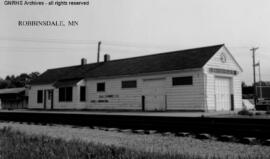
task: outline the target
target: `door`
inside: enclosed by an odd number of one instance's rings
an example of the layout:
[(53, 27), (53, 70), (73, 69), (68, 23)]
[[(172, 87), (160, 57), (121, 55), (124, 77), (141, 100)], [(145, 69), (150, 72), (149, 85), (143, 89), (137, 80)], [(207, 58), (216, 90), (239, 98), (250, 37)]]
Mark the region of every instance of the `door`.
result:
[(164, 111), (166, 107), (165, 98), (165, 78), (161, 78), (163, 79), (158, 79), (144, 80), (143, 89), (143, 93), (145, 97), (145, 110), (148, 111)]
[(53, 109), (53, 90), (45, 90), (45, 109)]
[(219, 111), (227, 111), (231, 110), (231, 82), (230, 78), (215, 77), (215, 90), (216, 106), (216, 110)]

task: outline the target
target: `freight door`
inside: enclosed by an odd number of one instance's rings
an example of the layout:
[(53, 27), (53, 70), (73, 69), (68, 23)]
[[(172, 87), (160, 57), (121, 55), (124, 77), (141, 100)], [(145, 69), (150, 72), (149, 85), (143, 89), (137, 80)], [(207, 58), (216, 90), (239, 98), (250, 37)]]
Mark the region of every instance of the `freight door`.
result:
[(163, 111), (166, 109), (165, 102), (165, 78), (161, 78), (157, 79), (150, 79), (144, 80), (143, 85), (143, 93), (145, 97), (145, 110), (148, 111)]
[(231, 98), (230, 100), (231, 92), (231, 82), (230, 78), (215, 77), (215, 87), (216, 109), (218, 111), (227, 111), (231, 110)]

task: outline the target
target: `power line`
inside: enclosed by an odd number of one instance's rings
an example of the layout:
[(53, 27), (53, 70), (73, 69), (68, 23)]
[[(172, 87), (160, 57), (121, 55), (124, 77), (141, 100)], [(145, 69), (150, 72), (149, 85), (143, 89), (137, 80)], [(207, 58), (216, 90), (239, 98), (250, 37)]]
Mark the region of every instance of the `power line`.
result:
[[(21, 42), (40, 43), (45, 43), (64, 44), (72, 44), (89, 45), (95, 45), (99, 42), (95, 40), (73, 40), (55, 39), (43, 39), (25, 38), (0, 38), (0, 41), (6, 41)], [(125, 42), (105, 41), (102, 41), (104, 46), (115, 46), (119, 47), (136, 48), (140, 49), (145, 48), (159, 49), (170, 48), (179, 48), (179, 45), (170, 46), (160, 45), (141, 44), (137, 43), (127, 42)]]
[(26, 38), (0, 38), (1, 41), (6, 41), (23, 42), (40, 43), (56, 43), (60, 44), (58, 43), (65, 44), (82, 44), (93, 45), (97, 43), (99, 41), (91, 40), (73, 40), (57, 39), (42, 39)]
[[(76, 40), (56, 39), (52, 39), (54, 38), (48, 39), (43, 39), (27, 38), (23, 38), (13, 37), (9, 38), (5, 37), (1, 37), (3, 38), (0, 38), (0, 41), (6, 41), (21, 42), (40, 43), (45, 43), (64, 44), (69, 44), (88, 45), (97, 45), (98, 41), (99, 40)], [(161, 45), (145, 44), (130, 42), (126, 42), (106, 41), (102, 41), (104, 46), (115, 46), (122, 47), (131, 48), (144, 49), (142, 48), (151, 49), (175, 49), (175, 48), (179, 49), (180, 46), (183, 47), (188, 47), (187, 45)], [(227, 46), (228, 48), (235, 49), (247, 49), (251, 47), (249, 46)], [(268, 46), (264, 46), (266, 47), (261, 46), (261, 48), (266, 49), (270, 49), (270, 47)]]

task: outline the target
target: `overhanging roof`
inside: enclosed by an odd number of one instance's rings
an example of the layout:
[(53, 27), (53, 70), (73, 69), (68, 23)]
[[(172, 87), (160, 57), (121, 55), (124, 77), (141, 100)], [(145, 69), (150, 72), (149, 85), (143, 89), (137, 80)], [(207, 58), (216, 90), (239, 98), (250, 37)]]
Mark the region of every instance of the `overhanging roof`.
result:
[(9, 88), (7, 89), (0, 89), (0, 93), (1, 95), (4, 94), (17, 94), (22, 92), (26, 90), (26, 88)]
[(57, 88), (64, 87), (75, 86), (78, 82), (82, 80), (81, 78), (77, 79), (73, 79), (67, 80), (61, 80), (57, 81), (52, 85)]

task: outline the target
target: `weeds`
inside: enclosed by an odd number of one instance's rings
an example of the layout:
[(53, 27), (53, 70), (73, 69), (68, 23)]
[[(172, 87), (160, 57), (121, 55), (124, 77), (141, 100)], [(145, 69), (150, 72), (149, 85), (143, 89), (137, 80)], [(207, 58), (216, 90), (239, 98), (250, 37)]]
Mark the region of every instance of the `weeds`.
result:
[(10, 127), (5, 127), (0, 130), (0, 147), (1, 145), (0, 154), (1, 158), (7, 159), (11, 158), (16, 159), (16, 158), (25, 159), (34, 159), (38, 158), (49, 159), (62, 159), (60, 158), (71, 159), (75, 158), (78, 159), (144, 159), (158, 159), (169, 158), (176, 159), (186, 158), (199, 159), (198, 156), (185, 155), (177, 154), (165, 154), (153, 153), (137, 151), (130, 150), (122, 147), (110, 146), (100, 144), (86, 143), (76, 140), (69, 141), (69, 142), (59, 139), (50, 138), (45, 136), (30, 136), (17, 131), (12, 131)]
[[(45, 159), (59, 159), (63, 158), (68, 159), (131, 159), (229, 159), (233, 158), (237, 159), (266, 158), (270, 157), (270, 156), (262, 155), (266, 152), (251, 153), (239, 152), (239, 155), (228, 152), (224, 152), (222, 155), (214, 153), (219, 149), (219, 146), (212, 150), (213, 154), (202, 155), (205, 154), (203, 147), (206, 145), (202, 145), (202, 148), (196, 152), (191, 153), (183, 151), (181, 152), (165, 151), (167, 152), (152, 152), (128, 148), (119, 146), (99, 144), (95, 143), (89, 143), (78, 140), (72, 140), (68, 141), (61, 139), (38, 135), (33, 135), (25, 134), (19, 131), (15, 131), (10, 127), (5, 127), (0, 130), (0, 158), (7, 159), (34, 159), (38, 158)], [(166, 138), (167, 141), (170, 138)], [(262, 149), (259, 150), (263, 151)]]

